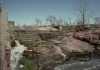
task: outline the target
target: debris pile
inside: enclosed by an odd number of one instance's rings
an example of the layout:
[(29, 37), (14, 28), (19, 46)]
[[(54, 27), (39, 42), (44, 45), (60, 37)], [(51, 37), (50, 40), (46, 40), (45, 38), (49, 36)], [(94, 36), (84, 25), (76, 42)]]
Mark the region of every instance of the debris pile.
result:
[[(68, 33), (61, 35), (55, 35), (55, 36), (54, 38), (52, 33), (52, 36), (50, 33), (50, 36), (47, 32), (46, 37), (50, 39), (46, 39), (47, 38), (43, 37), (40, 42), (42, 43), (36, 45), (40, 47), (33, 47), (32, 51), (34, 55), (33, 59), (35, 60), (32, 62), (36, 62), (37, 60), (37, 58), (39, 58), (38, 61), (40, 62), (38, 62), (40, 66), (41, 70), (53, 70), (53, 68), (59, 64), (60, 64), (74, 57), (80, 57), (82, 54), (83, 58), (85, 56), (90, 58), (92, 53), (94, 52), (95, 48), (95, 44), (96, 44), (100, 45), (100, 32), (98, 31), (93, 31), (95, 32), (89, 31), (82, 31), (84, 32), (79, 32), (73, 33), (75, 32), (68, 34), (70, 33)], [(45, 47), (42, 46), (46, 45), (45, 46)], [(51, 36), (53, 37), (48, 37)], [(43, 42), (44, 40), (44, 44)]]

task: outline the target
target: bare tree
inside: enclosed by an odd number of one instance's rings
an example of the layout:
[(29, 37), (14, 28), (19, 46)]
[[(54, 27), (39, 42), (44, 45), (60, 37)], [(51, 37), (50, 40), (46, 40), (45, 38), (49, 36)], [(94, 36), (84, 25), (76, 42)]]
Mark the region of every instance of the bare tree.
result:
[(57, 21), (56, 25), (60, 26), (63, 25), (64, 21), (62, 18), (61, 18), (57, 19), (56, 23)]
[(36, 18), (35, 21), (38, 26), (41, 26), (42, 25), (42, 21), (38, 18)]
[(68, 24), (69, 26), (68, 21), (64, 21), (64, 26), (68, 26)]
[(48, 22), (53, 26), (57, 25), (56, 24), (56, 20), (57, 20), (55, 16), (50, 16), (45, 20)]

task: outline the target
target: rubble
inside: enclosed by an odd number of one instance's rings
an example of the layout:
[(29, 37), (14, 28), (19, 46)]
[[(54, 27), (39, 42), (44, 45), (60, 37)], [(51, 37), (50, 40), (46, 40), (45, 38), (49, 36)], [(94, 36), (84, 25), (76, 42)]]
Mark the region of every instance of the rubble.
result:
[(89, 42), (87, 43), (94, 44), (99, 44), (100, 46), (100, 32), (96, 30), (97, 31), (92, 31), (82, 32), (78, 32), (73, 35), (73, 37), (82, 41)]
[[(34, 63), (37, 59), (38, 57), (39, 64), (41, 68), (41, 70), (53, 70), (53, 68), (59, 64), (64, 63), (62, 62), (67, 62), (65, 61), (74, 57), (78, 58), (82, 56), (83, 57), (85, 56), (90, 58), (92, 53), (93, 53), (95, 49), (95, 45), (93, 44), (99, 44), (100, 40), (100, 34), (96, 32), (100, 32), (98, 31), (93, 32), (89, 31), (85, 32), (86, 31), (81, 31), (83, 32), (69, 33), (67, 35), (67, 33), (64, 35), (56, 35), (56, 37), (52, 38), (51, 39), (48, 35), (49, 39), (47, 40), (43, 39), (44, 43), (42, 42), (42, 38), (40, 42), (42, 43), (38, 44), (38, 47), (34, 47), (32, 48), (32, 52), (34, 55), (33, 54), (34, 58), (33, 56), (34, 61), (33, 61)], [(46, 45), (45, 46), (45, 47), (42, 46)]]

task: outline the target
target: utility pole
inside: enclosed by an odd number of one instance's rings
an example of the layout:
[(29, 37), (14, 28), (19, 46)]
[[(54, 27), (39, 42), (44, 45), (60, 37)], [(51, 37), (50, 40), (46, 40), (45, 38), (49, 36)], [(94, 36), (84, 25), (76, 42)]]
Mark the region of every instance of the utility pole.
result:
[(81, 19), (81, 23), (83, 26), (86, 22), (86, 15), (87, 11), (86, 6), (86, 0), (80, 0), (80, 5), (81, 3), (80, 8)]
[(89, 29), (84, 25), (86, 25), (87, 17), (87, 11), (86, 7), (87, 3), (86, 5), (87, 1), (86, 3), (87, 0), (80, 0), (80, 14), (81, 18), (80, 16), (80, 21), (79, 21), (77, 26), (75, 28), (76, 31), (83, 31), (87, 29)]

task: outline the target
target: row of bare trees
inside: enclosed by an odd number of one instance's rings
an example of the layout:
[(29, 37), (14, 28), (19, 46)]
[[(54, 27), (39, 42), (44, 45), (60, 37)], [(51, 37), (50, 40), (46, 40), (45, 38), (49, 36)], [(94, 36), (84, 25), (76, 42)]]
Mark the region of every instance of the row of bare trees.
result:
[(61, 26), (66, 26), (71, 23), (67, 23), (69, 22), (64, 20), (65, 19), (54, 17), (56, 16), (48, 16), (45, 21), (45, 23), (43, 23), (41, 19), (37, 18), (35, 20), (36, 25), (40, 26), (45, 25), (58, 26), (63, 25)]

